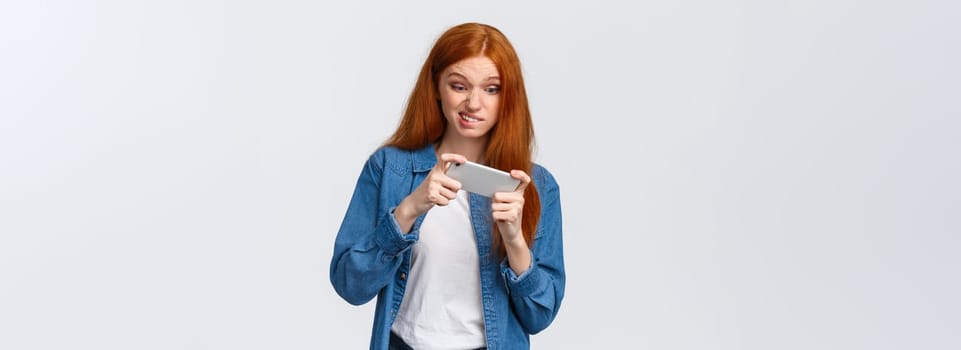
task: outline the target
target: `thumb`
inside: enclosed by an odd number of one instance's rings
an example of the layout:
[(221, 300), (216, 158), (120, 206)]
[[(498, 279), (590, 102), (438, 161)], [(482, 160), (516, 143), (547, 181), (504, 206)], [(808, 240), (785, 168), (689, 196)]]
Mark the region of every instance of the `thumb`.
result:
[(456, 163), (461, 164), (467, 161), (466, 157), (462, 155), (453, 153), (445, 153), (440, 155), (440, 159), (438, 161), (435, 165), (435, 169), (438, 169), (441, 173), (445, 173), (450, 163)]
[(513, 191), (519, 193), (524, 193), (529, 184), (530, 184), (531, 180), (530, 176), (525, 172), (521, 170), (517, 170), (515, 169), (510, 172), (511, 177), (520, 180), (520, 185), (519, 183), (518, 187)]

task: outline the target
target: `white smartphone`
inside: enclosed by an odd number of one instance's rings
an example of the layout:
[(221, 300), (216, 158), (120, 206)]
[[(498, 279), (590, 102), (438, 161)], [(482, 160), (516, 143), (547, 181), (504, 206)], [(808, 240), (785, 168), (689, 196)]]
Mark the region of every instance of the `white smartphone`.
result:
[(450, 164), (446, 172), (446, 175), (458, 181), (462, 184), (462, 189), (471, 192), (488, 197), (492, 197), (495, 192), (510, 192), (516, 190), (520, 183), (520, 180), (511, 177), (509, 173), (479, 164), (468, 161), (460, 164), (456, 163)]

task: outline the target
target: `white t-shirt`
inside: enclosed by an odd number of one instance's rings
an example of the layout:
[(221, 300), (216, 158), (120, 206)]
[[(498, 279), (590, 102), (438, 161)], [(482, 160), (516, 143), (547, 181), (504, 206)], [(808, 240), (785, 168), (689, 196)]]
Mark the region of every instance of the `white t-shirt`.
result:
[(436, 206), (429, 210), (420, 227), (419, 241), (413, 245), (411, 267), (403, 300), (391, 329), (414, 349), (472, 349), (486, 346), (486, 341), (480, 289), (479, 262), (476, 242), (470, 219), (468, 193), (462, 190), (458, 192), (455, 199), (446, 206)]

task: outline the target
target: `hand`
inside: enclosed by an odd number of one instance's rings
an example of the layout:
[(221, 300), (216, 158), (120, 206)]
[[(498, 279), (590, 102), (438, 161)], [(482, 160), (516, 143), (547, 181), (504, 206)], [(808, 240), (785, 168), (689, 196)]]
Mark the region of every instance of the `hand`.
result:
[(494, 194), (492, 198), (492, 212), (493, 218), (497, 224), (501, 235), (505, 244), (515, 243), (519, 240), (523, 241), (523, 237), (521, 225), (524, 202), (524, 193), (531, 180), (530, 176), (523, 171), (519, 170), (511, 170), (510, 176), (521, 181), (520, 185), (512, 192), (499, 192)]
[(444, 206), (454, 199), (462, 184), (444, 174), (451, 163), (463, 163), (467, 161), (466, 157), (458, 154), (446, 153), (441, 155), (439, 160), (421, 184), (399, 204), (395, 212), (395, 217), (403, 230), (409, 231), (414, 219), (425, 213), (436, 205)]

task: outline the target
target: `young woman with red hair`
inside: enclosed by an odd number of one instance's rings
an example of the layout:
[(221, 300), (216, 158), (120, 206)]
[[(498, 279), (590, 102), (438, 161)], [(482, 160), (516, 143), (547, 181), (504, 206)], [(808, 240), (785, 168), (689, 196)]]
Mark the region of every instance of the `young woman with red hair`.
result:
[[(562, 242), (561, 209), (558, 184), (547, 170), (532, 162), (534, 133), (518, 57), (508, 39), (496, 27), (468, 22), (451, 28), (438, 38), (420, 72), (399, 127), (386, 144), (371, 155), (363, 169), (337, 236), (329, 274), (336, 292), (351, 304), (360, 305), (377, 298), (370, 349), (529, 349), (529, 336), (546, 328), (555, 318), (564, 295), (565, 281)], [(444, 175), (449, 164), (471, 161), (507, 171), (521, 183), (514, 192), (497, 192), (490, 198), (461, 190), (461, 183)]]

